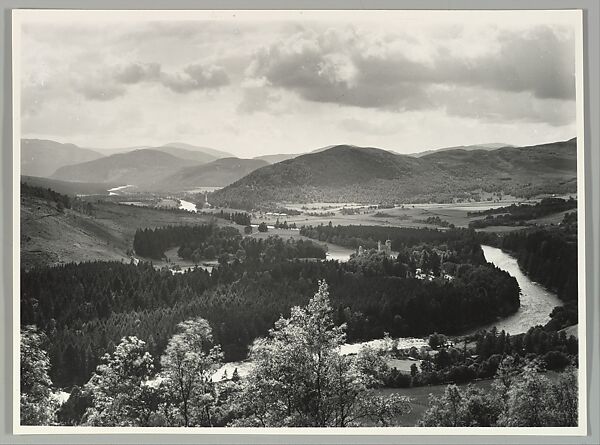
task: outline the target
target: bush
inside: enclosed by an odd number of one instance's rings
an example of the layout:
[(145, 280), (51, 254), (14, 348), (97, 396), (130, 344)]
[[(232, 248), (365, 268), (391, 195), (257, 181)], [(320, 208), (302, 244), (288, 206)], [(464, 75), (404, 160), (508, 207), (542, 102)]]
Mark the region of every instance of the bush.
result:
[(564, 353), (559, 351), (548, 351), (543, 357), (543, 361), (545, 364), (547, 369), (554, 370), (563, 368), (570, 364), (570, 360), (568, 356)]

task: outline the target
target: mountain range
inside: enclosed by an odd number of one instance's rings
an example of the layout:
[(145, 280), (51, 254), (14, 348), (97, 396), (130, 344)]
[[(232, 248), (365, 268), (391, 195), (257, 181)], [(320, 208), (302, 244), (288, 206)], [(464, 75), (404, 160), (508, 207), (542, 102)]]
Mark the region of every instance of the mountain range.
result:
[(140, 149), (125, 153), (117, 154), (86, 162), (73, 165), (68, 165), (58, 169), (50, 178), (66, 181), (111, 183), (130, 184), (138, 186), (151, 186), (175, 171), (189, 165), (191, 161), (183, 159), (162, 151), (151, 149)]
[(90, 149), (82, 148), (70, 143), (65, 144), (49, 140), (37, 139), (23, 139), (21, 142), (21, 174), (31, 176), (48, 177), (54, 173), (57, 169), (65, 165), (74, 164), (95, 160), (104, 157), (101, 153)]
[(505, 147), (494, 149), (458, 149), (437, 151), (420, 157), (399, 154), (375, 148), (344, 145), (335, 146), (322, 151), (303, 155), (258, 169), (227, 187), (213, 193), (210, 203), (241, 208), (249, 208), (272, 205), (288, 202), (355, 202), (362, 203), (445, 202), (457, 198), (467, 198), (480, 191), (497, 192), (526, 197), (542, 193), (573, 193), (576, 189), (576, 171), (577, 161), (576, 138), (568, 141), (525, 147)]
[(576, 187), (576, 138), (567, 141), (528, 147), (516, 147), (503, 144), (486, 144), (434, 150), (426, 154), (404, 155), (378, 148), (341, 145), (323, 147), (304, 154), (262, 156), (252, 159), (239, 159), (217, 150), (180, 143), (173, 143), (158, 147), (141, 148), (106, 156), (96, 151), (51, 141), (23, 140), (23, 175), (42, 176), (63, 182), (119, 185), (132, 184), (140, 190), (177, 192), (203, 187), (225, 187), (212, 195), (211, 203), (247, 208), (285, 202), (317, 202), (321, 201), (379, 203), (444, 201), (468, 197), (481, 191), (500, 192), (526, 197), (541, 193), (572, 193)]
[[(74, 144), (56, 142), (51, 140), (37, 139), (21, 139), (21, 174), (26, 176), (47, 177), (52, 177), (63, 167), (80, 164), (113, 156), (137, 152), (133, 157), (139, 156), (139, 152), (145, 150), (152, 150), (166, 153), (187, 161), (196, 164), (209, 163), (222, 158), (233, 157), (231, 153), (209, 148), (178, 142), (169, 143), (158, 147), (143, 146), (109, 149), (93, 149), (80, 147)], [(60, 171), (57, 176), (62, 176), (64, 172)]]
[(254, 159), (241, 159), (233, 157), (221, 158), (214, 160), (214, 156), (178, 147), (160, 147), (133, 150), (129, 152), (116, 154), (86, 162), (60, 167), (49, 178), (57, 180), (75, 182), (87, 182), (126, 185), (135, 185), (139, 190), (154, 191), (183, 191), (201, 187), (222, 187), (230, 184), (258, 168), (269, 165), (266, 161)]

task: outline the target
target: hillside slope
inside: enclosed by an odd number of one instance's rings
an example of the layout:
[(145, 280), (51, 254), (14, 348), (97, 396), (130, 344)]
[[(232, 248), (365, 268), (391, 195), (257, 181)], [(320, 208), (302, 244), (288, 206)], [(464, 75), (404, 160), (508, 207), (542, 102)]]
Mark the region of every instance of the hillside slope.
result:
[(69, 208), (60, 210), (55, 202), (26, 194), (21, 197), (20, 209), (21, 213), (21, 267), (26, 269), (41, 265), (55, 265), (73, 262), (103, 260), (119, 260), (130, 261), (126, 251), (132, 248), (135, 231), (139, 228), (153, 228), (176, 224), (200, 224), (208, 221), (209, 217), (192, 213), (176, 213), (148, 208), (120, 205), (112, 203), (91, 201), (93, 209), (89, 215)]
[(541, 193), (573, 193), (576, 189), (576, 139), (568, 141), (529, 147), (505, 147), (494, 150), (452, 150), (437, 152), (421, 157), (406, 156), (374, 148), (363, 148), (345, 145), (332, 147), (326, 150), (301, 156), (259, 169), (229, 186), (214, 193), (210, 201), (216, 204), (247, 208), (290, 202), (356, 202), (361, 203), (448, 202), (455, 198), (468, 198), (470, 194), (482, 191), (510, 193), (516, 196), (526, 197)]
[(33, 139), (21, 139), (21, 174), (30, 176), (47, 177), (51, 175), (59, 168), (66, 166), (94, 160), (104, 157), (101, 153), (72, 144), (64, 144), (49, 140)]
[(202, 165), (186, 167), (170, 175), (156, 185), (158, 189), (172, 191), (179, 191), (188, 190), (201, 187), (221, 187), (226, 186), (236, 181), (259, 168), (269, 165), (266, 161), (255, 159), (243, 159), (232, 157), (221, 159)]

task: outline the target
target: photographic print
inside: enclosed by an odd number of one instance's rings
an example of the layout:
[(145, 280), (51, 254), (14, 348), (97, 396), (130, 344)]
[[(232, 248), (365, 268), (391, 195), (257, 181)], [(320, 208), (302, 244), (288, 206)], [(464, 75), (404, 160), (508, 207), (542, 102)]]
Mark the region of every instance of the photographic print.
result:
[(580, 11), (129, 11), (14, 10), (13, 15), (14, 152), (15, 235), (14, 344), (14, 433), (193, 432), (319, 433), (426, 434), (586, 434), (583, 158), (582, 24)]

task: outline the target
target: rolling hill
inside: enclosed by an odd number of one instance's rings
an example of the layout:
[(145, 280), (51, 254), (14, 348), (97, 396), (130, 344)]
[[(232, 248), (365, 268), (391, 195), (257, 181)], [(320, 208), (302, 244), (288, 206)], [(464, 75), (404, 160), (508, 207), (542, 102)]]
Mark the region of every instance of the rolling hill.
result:
[(441, 151), (458, 150), (472, 151), (475, 150), (495, 150), (499, 148), (508, 147), (514, 147), (513, 145), (502, 143), (489, 143), (485, 144), (479, 144), (463, 146), (457, 146), (447, 147), (436, 149), (427, 150), (422, 152), (412, 153), (409, 155), (416, 157), (420, 157), (434, 153), (443, 152)]
[(288, 154), (279, 154), (265, 155), (254, 157), (253, 159), (266, 161), (269, 164), (273, 164), (277, 163), (300, 156), (302, 154), (295, 153), (292, 153)]
[(131, 152), (113, 155), (95, 160), (59, 168), (50, 178), (66, 181), (106, 183), (125, 185), (130, 184), (142, 187), (151, 187), (183, 167), (189, 166), (192, 161), (174, 156), (155, 149), (140, 149)]
[(194, 145), (181, 142), (172, 142), (159, 147), (159, 149), (166, 148), (172, 148), (185, 150), (193, 152), (200, 152), (213, 157), (215, 159), (230, 157), (234, 157), (231, 153), (207, 147), (199, 146)]
[(153, 149), (155, 150), (172, 155), (182, 159), (193, 161), (195, 163), (200, 163), (202, 164), (209, 163), (226, 156), (217, 156), (213, 154), (203, 151), (199, 151), (190, 149), (183, 148), (176, 146), (164, 145), (166, 146), (156, 147)]
[(261, 168), (227, 187), (214, 193), (210, 200), (213, 204), (245, 208), (291, 202), (356, 202), (363, 203), (446, 202), (456, 198), (468, 198), (473, 194), (483, 191), (508, 193), (518, 196), (528, 197), (541, 193), (571, 193), (576, 190), (576, 139), (568, 141), (529, 147), (505, 147), (493, 150), (446, 150), (419, 157), (408, 156), (374, 148), (364, 148), (345, 145), (335, 146), (325, 150), (304, 155)]
[(243, 159), (231, 157), (216, 160), (208, 164), (186, 167), (170, 175), (160, 182), (157, 187), (163, 190), (176, 191), (190, 190), (195, 188), (204, 187), (222, 187), (230, 184), (236, 181), (257, 169), (268, 165), (267, 161), (256, 159)]
[(101, 153), (72, 144), (64, 144), (49, 140), (35, 139), (21, 139), (21, 174), (30, 176), (47, 177), (51, 176), (56, 170), (62, 167), (88, 161), (92, 161), (104, 157)]

